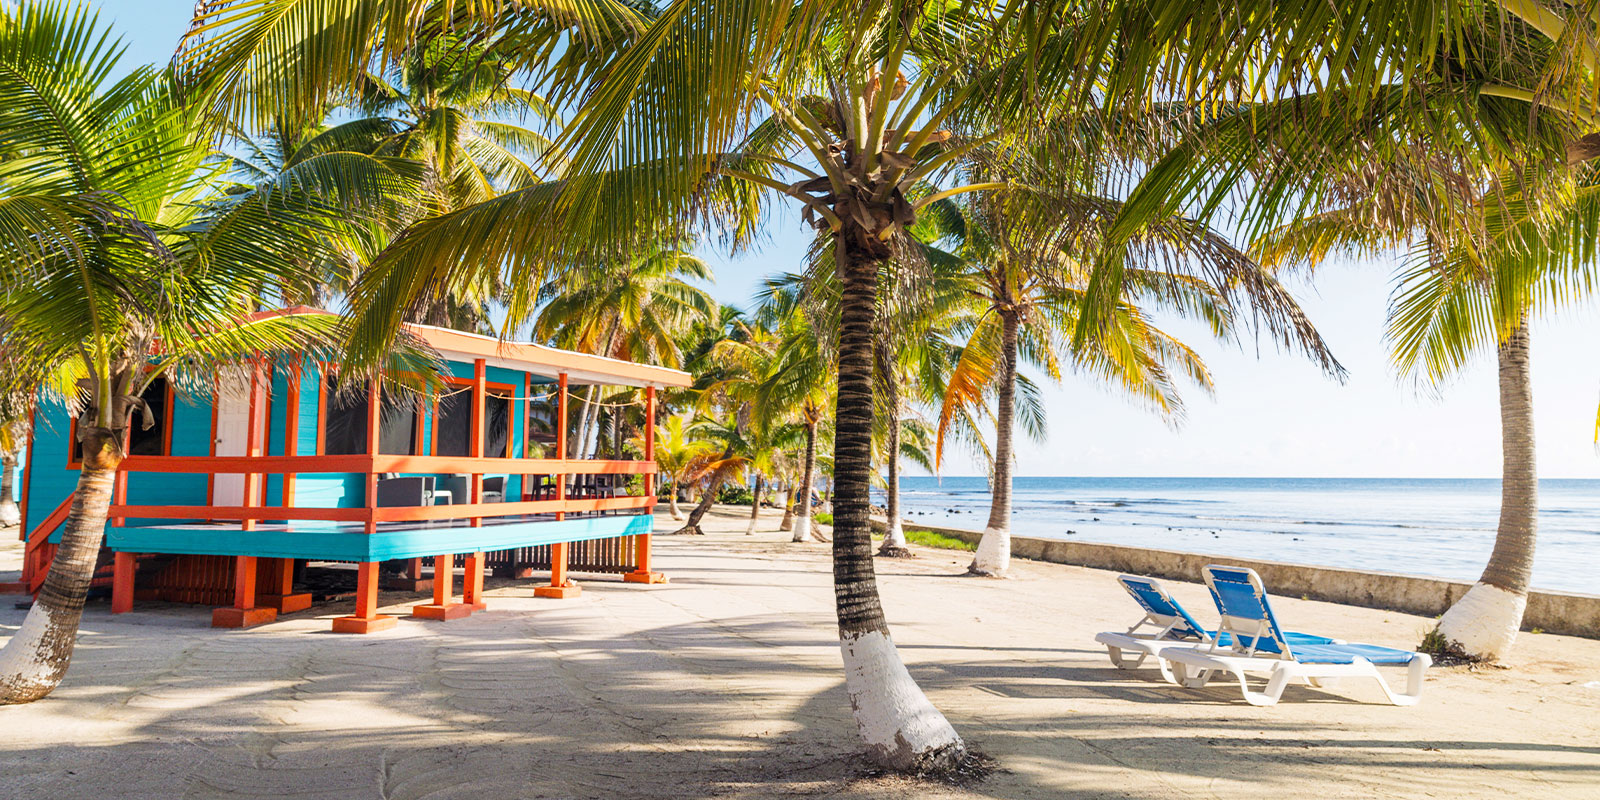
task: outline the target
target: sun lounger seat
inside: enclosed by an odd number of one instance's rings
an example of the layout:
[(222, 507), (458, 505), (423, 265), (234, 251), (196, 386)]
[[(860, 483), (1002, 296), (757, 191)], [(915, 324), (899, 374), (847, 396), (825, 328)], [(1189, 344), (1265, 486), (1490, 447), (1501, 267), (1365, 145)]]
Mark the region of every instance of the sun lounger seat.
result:
[[(1429, 655), (1369, 644), (1315, 643), (1296, 641), (1282, 632), (1268, 600), (1263, 583), (1254, 570), (1211, 565), (1204, 569), (1204, 578), (1222, 618), (1220, 630), (1231, 635), (1225, 644), (1220, 636), (1207, 645), (1162, 650), (1158, 655), (1167, 673), (1189, 688), (1198, 688), (1219, 673), (1235, 676), (1246, 700), (1253, 705), (1276, 705), (1289, 681), (1302, 680), (1313, 686), (1324, 687), (1346, 676), (1373, 679), (1392, 705), (1414, 705), (1419, 701), (1424, 675), (1431, 662)], [(1408, 674), (1405, 692), (1394, 692), (1377, 669), (1378, 664), (1407, 666)], [(1262, 691), (1252, 691), (1246, 676), (1265, 675), (1268, 683)]]
[[(1192, 647), (1214, 643), (1227, 648), (1232, 645), (1231, 633), (1215, 632), (1202, 627), (1155, 579), (1122, 574), (1117, 579), (1145, 612), (1145, 616), (1127, 631), (1119, 632), (1114, 631), (1097, 634), (1096, 641), (1107, 646), (1109, 656), (1114, 665), (1125, 670), (1140, 667), (1148, 656), (1157, 656), (1162, 675), (1170, 681), (1175, 681), (1166, 664), (1158, 658), (1160, 653), (1172, 647)], [(1289, 641), (1307, 645), (1335, 643), (1337, 640), (1289, 631)], [(1124, 651), (1131, 651), (1139, 654), (1137, 659), (1130, 661), (1124, 657)]]

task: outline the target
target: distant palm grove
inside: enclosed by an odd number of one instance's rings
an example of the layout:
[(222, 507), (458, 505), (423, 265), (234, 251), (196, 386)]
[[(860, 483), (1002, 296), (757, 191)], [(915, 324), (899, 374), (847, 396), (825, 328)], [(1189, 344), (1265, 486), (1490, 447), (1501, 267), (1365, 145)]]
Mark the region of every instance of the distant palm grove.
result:
[[(1078, 375), (1174, 421), (1214, 381), (1197, 348), (1161, 327), (1180, 318), (1224, 343), (1251, 336), (1305, 356), (1337, 383), (1345, 370), (1279, 277), (1351, 253), (1394, 265), (1386, 338), (1396, 372), (1442, 385), (1476, 356), (1497, 358), (1504, 458), (1499, 536), (1482, 577), (1422, 644), (1433, 652), (1489, 661), (1508, 653), (1521, 622), (1534, 551), (1537, 490), (1529, 369), (1529, 320), (1584, 298), (1595, 282), (1600, 219), (1600, 27), (1590, 5), (1534, 0), (1279, 3), (645, 0), (201, 0), (169, 64), (133, 65), (94, 7), (64, 0), (25, 0), (0, 7), (0, 247), (4, 247), (0, 395), (11, 433), (41, 390), (78, 403), (83, 472), (64, 538), (30, 621), (0, 653), (0, 704), (42, 697), (67, 668), (132, 414), (150, 380), (202, 388), (251, 352), (310, 352), (341, 361), (344, 380), (426, 372), (432, 357), (402, 326), (419, 322), (689, 370), (696, 388), (667, 393), (648, 419), (640, 389), (580, 391), (567, 435), (574, 457), (638, 454), (651, 427), (670, 513), (691, 534), (719, 495), (780, 508), (795, 541), (831, 541), (845, 683), (869, 757), (889, 768), (923, 773), (960, 767), (970, 751), (899, 661), (877, 593), (873, 559), (909, 553), (897, 509), (901, 464), (937, 470), (954, 447), (991, 466), (992, 510), (969, 570), (976, 579), (1007, 575), (1015, 435), (1042, 436), (1041, 384)], [(704, 289), (713, 274), (695, 252), (753, 248), (795, 209), (811, 246), (767, 256), (781, 266), (746, 308), (720, 307)], [(341, 315), (261, 318), (255, 312), (303, 304)]]

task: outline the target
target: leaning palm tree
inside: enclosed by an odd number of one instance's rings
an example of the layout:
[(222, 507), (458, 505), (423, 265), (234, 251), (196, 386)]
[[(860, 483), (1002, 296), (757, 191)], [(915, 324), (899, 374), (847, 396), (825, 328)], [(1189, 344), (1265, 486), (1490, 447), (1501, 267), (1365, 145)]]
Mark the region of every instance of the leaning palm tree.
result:
[(664, 478), (662, 488), (668, 492), (668, 506), (672, 520), (683, 520), (683, 515), (678, 504), (681, 496), (690, 481), (688, 476), (696, 470), (697, 464), (711, 447), (710, 443), (694, 435), (690, 418), (684, 415), (675, 415), (656, 426), (655, 459), (658, 468)]
[(85, 598), (102, 543), (116, 477), (134, 415), (153, 424), (140, 393), (157, 377), (185, 389), (208, 391), (220, 371), (243, 370), (279, 352), (333, 357), (343, 324), (331, 315), (258, 314), (259, 297), (306, 290), (307, 274), (296, 269), (320, 249), (328, 211), (362, 204), (359, 191), (335, 197), (308, 197), (292, 189), (235, 203), (220, 193), (206, 120), (183, 106), (163, 72), (142, 66), (113, 81), (123, 48), (85, 7), (30, 1), (0, 10), (0, 136), (17, 155), (0, 161), (0, 361), (0, 396), (44, 397), (76, 409), (83, 464), (60, 544), (38, 597), (19, 630), (0, 651), (0, 704), (28, 702), (47, 695), (60, 683), (69, 665)]
[(758, 390), (759, 401), (764, 407), (786, 409), (804, 429), (803, 455), (798, 466), (799, 478), (790, 529), (793, 542), (828, 541), (813, 525), (811, 500), (814, 495), (818, 448), (828, 406), (833, 395), (833, 343), (827, 333), (834, 327), (831, 323), (834, 306), (816, 297), (818, 292), (831, 296), (826, 287), (802, 275), (786, 274), (769, 279), (760, 294), (761, 306), (756, 318), (776, 331), (777, 345)]

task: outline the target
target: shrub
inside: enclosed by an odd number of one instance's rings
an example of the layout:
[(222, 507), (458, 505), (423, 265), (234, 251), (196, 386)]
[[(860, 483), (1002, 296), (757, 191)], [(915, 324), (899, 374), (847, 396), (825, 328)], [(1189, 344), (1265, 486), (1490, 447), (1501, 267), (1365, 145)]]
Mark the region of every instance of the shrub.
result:
[(717, 500), (718, 504), (733, 505), (751, 505), (754, 499), (753, 494), (747, 487), (735, 485), (725, 485), (719, 489)]

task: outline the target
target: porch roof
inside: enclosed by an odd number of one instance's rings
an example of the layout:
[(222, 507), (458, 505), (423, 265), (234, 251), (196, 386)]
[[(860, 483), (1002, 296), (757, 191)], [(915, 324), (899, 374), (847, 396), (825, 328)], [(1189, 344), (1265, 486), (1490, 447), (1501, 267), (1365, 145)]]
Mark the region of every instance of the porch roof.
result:
[[(685, 387), (692, 385), (692, 376), (683, 371), (602, 356), (559, 349), (531, 342), (520, 342), (428, 325), (406, 323), (406, 328), (446, 358), (469, 361), (481, 358), (489, 365), (523, 371), (554, 380), (565, 372), (572, 383), (632, 386)], [(261, 313), (275, 315), (306, 314), (332, 314), (325, 310), (304, 305)]]

